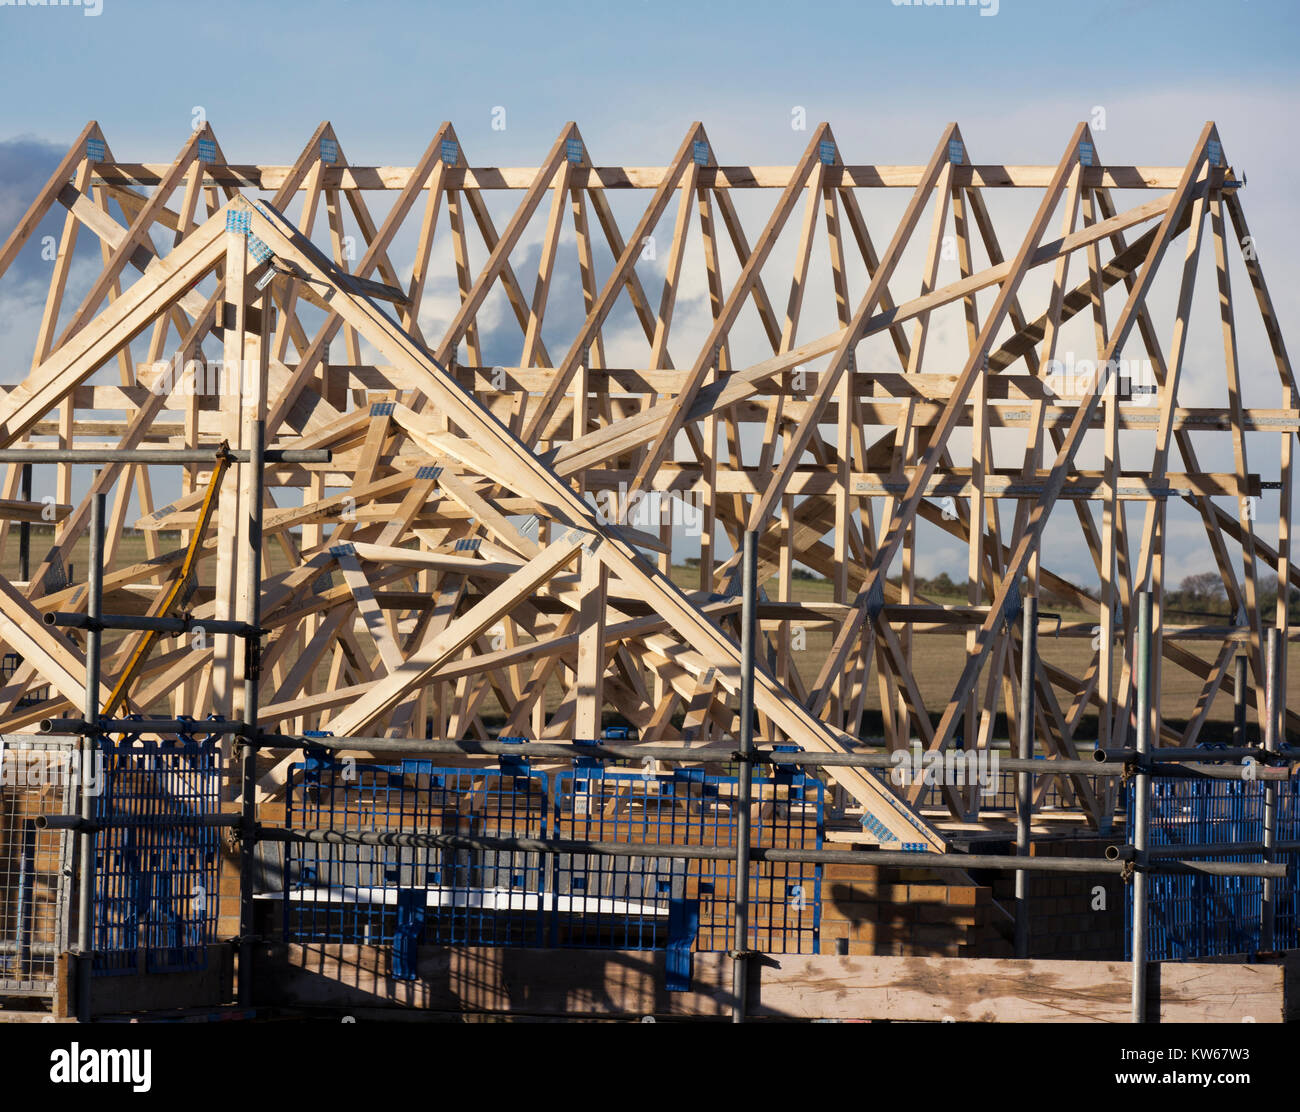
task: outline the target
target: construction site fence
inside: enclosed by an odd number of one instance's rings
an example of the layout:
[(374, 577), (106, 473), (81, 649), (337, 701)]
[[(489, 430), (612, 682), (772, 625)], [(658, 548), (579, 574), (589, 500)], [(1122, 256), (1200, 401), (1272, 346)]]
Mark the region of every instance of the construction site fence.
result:
[[(1150, 782), (1150, 853), (1156, 857), (1175, 847), (1189, 847), (1182, 860), (1213, 860), (1238, 863), (1273, 861), (1289, 865), (1285, 878), (1273, 879), (1273, 935), (1269, 950), (1300, 948), (1300, 876), (1297, 872), (1300, 855), (1294, 852), (1264, 852), (1266, 791), (1274, 790), (1277, 802), (1276, 839), (1282, 846), (1300, 841), (1300, 781), (1293, 779), (1270, 783), (1243, 778), (1234, 780), (1155, 779)], [(1152, 961), (1172, 961), (1255, 953), (1265, 947), (1263, 903), (1266, 882), (1262, 877), (1153, 874), (1148, 877), (1147, 958)], [(1131, 960), (1133, 895), (1131, 886), (1126, 886), (1126, 954)], [(1258, 851), (1205, 853), (1217, 846), (1258, 846)], [(1128, 808), (1132, 811), (1136, 780), (1127, 786)]]
[[(50, 996), (54, 993), (58, 955), (67, 949), (75, 849), (73, 836), (66, 830), (41, 828), (36, 821), (43, 816), (68, 816), (76, 811), (83, 766), (75, 739), (0, 734), (0, 996)], [(85, 774), (95, 776), (94, 762)]]
[[(670, 954), (732, 950), (736, 862), (678, 857), (680, 847), (735, 848), (737, 777), (681, 768), (669, 773), (609, 766), (581, 757), (570, 770), (538, 770), (522, 759), (503, 758), (497, 769), (441, 767), (418, 758), (390, 764), (357, 761), (318, 749), (291, 770), (286, 799), (287, 827), (303, 831), (440, 833), (556, 842), (556, 849), (519, 850), (289, 841), (264, 845), (264, 877), (278, 870), (267, 870), (266, 851), (280, 855), (283, 938), (297, 943), (367, 943), (392, 947), (396, 974), (411, 977), (419, 944), (668, 950)], [(818, 953), (821, 865), (800, 862), (753, 862), (749, 870), (750, 949), (781, 953)], [(821, 849), (824, 841), (824, 791), (821, 782), (793, 769), (752, 779), (752, 845), (788, 849)], [(571, 851), (573, 841), (662, 847), (662, 853), (631, 858)]]
[(93, 966), (95, 976), (192, 971), (206, 968), (208, 945), (216, 939), (219, 898), (220, 829), (209, 821), (220, 814), (222, 774), (218, 737), (198, 734), (153, 741), (135, 737), (100, 737), (96, 743), (103, 762), (103, 782), (94, 799), (95, 832)]

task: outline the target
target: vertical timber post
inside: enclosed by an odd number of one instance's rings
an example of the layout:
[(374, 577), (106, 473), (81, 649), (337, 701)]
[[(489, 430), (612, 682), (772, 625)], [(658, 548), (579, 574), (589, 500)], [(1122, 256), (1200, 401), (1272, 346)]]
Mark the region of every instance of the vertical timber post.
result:
[(1234, 747), (1247, 747), (1247, 716), (1248, 658), (1244, 653), (1235, 657), (1234, 692)]
[[(1028, 760), (1033, 756), (1035, 701), (1037, 599), (1032, 593), (1023, 601), (1022, 665), (1018, 720), (1018, 759)], [(1033, 775), (1026, 769), (1017, 773), (1016, 856), (1025, 857), (1030, 853)], [(1029, 875), (1022, 869), (1015, 874), (1015, 957), (1022, 959), (1029, 957)]]
[(102, 615), (103, 556), (105, 493), (97, 490), (92, 496), (88, 561), (87, 626), (86, 633), (84, 718), (88, 725), (88, 733), (83, 735), (80, 748), (80, 815), (83, 825), (79, 836), (80, 866), (78, 905), (77, 1013), (79, 1022), (89, 1022), (94, 940), (95, 832), (90, 826), (94, 819), (95, 785), (102, 787), (92, 773), (98, 753), (97, 726), (100, 712), (99, 697), (101, 655), (101, 633), (98, 623)]
[(1144, 591), (1138, 594), (1137, 644), (1136, 743), (1137, 754), (1133, 816), (1134, 863), (1131, 937), (1132, 941), (1132, 1022), (1143, 1023), (1147, 1020), (1146, 992), (1147, 986), (1147, 877), (1146, 872), (1149, 828), (1149, 804), (1150, 786), (1149, 769), (1151, 705), (1151, 638), (1152, 598), (1150, 592)]
[(733, 1023), (744, 1023), (747, 1014), (748, 998), (749, 883), (753, 754), (754, 672), (755, 664), (757, 569), (757, 532), (748, 531), (743, 535), (741, 653), (739, 768), (737, 801), (736, 848), (736, 869), (733, 942)]
[[(223, 342), (221, 372), (218, 377), (220, 434), (231, 449), (248, 449), (244, 437), (247, 427), (244, 409), (250, 403), (245, 397), (247, 332), (251, 323), (247, 302), (249, 282), (248, 211), (247, 206), (227, 211), (226, 236), (225, 296), (222, 308)], [(224, 491), (217, 504), (216, 558), (213, 585), (215, 619), (225, 621), (240, 621), (238, 560), (242, 546), (242, 515), (248, 511), (243, 503), (248, 465), (242, 464), (234, 468), (236, 485)], [(212, 695), (215, 713), (233, 720), (238, 709), (236, 695), (243, 663), (236, 634), (216, 634), (213, 645)], [(234, 738), (222, 740), (222, 765), (231, 779), (226, 788), (233, 796)]]

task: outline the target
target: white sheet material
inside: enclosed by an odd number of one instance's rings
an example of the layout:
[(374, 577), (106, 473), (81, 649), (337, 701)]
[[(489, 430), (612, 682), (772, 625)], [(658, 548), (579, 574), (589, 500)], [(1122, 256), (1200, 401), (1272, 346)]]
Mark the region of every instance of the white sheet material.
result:
[[(540, 909), (579, 914), (633, 915), (651, 917), (668, 917), (667, 906), (603, 897), (592, 897), (530, 892), (514, 889), (434, 886), (425, 890), (427, 905), (433, 907), (459, 907), (501, 911), (536, 910)], [(332, 904), (396, 904), (397, 888), (344, 886), (335, 888), (312, 887), (290, 890), (289, 899), (296, 902)], [(258, 893), (258, 899), (283, 899), (283, 893)]]

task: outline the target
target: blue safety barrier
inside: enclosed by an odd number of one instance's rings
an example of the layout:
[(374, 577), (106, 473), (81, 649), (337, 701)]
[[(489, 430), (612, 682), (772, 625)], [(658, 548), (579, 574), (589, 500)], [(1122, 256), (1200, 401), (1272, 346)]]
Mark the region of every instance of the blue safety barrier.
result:
[[(1261, 947), (1262, 878), (1196, 875), (1148, 874), (1148, 960), (1191, 960), (1205, 957), (1256, 953)], [(1265, 782), (1258, 780), (1216, 780), (1208, 779), (1151, 779), (1150, 847), (1263, 843)], [(1276, 855), (1276, 859), (1291, 864), (1285, 879), (1274, 880), (1275, 905), (1274, 950), (1296, 946), (1297, 875), (1295, 853)], [(1273, 783), (1278, 793), (1277, 841), (1288, 841), (1296, 838), (1298, 782), (1293, 780)], [(1186, 860), (1212, 860), (1244, 863), (1264, 861), (1263, 853), (1189, 855)], [(1132, 957), (1132, 888), (1126, 885), (1126, 957)], [(1126, 804), (1131, 815), (1137, 782), (1129, 782)]]
[[(978, 785), (980, 811), (1014, 811), (1017, 805), (1018, 773), (999, 767), (994, 777), (992, 768), (988, 769), (990, 783)], [(1082, 806), (1074, 786), (1075, 777), (1060, 774), (1049, 777), (1034, 776), (1035, 793), (1042, 784), (1041, 797), (1035, 804), (1035, 811), (1066, 810), (1079, 810)], [(936, 770), (929, 778), (920, 796), (919, 805), (922, 809), (947, 808), (942, 777)], [(1110, 786), (1116, 783), (1113, 778), (1085, 773), (1081, 778), (1090, 788), (1095, 798), (1103, 799)], [(1117, 801), (1117, 810), (1123, 814), (1125, 802), (1122, 793)], [(994, 752), (1000, 757), (1008, 754), (995, 750), (987, 750), (990, 761)], [(1045, 762), (1048, 758), (1038, 754), (1034, 758)], [(891, 770), (885, 770), (887, 779)], [(960, 790), (969, 791), (964, 785)]]
[[(542, 944), (547, 873), (539, 853), (401, 846), (290, 843), (286, 852), (283, 918), (284, 936), (291, 941), (363, 943), (394, 946), (395, 955), (412, 954), (419, 942), (505, 946)], [(308, 750), (306, 762), (292, 766), (287, 796), (287, 821), (292, 828), (352, 831), (415, 831), (485, 837), (544, 838), (548, 805), (547, 774), (530, 770), (526, 762), (509, 757), (498, 770), (440, 768), (425, 760), (407, 760), (394, 765), (360, 763), (319, 750)], [(401, 961), (403, 974), (413, 974), (413, 966)]]
[(158, 741), (100, 738), (102, 789), (95, 799), (95, 819), (102, 825), (95, 835), (94, 970), (96, 975), (190, 971), (207, 968), (207, 946), (215, 940), (219, 894), (219, 829), (202, 821), (220, 812), (221, 767), (217, 736), (204, 736), (198, 722), (194, 734)]
[[(1283, 859), (1289, 861), (1291, 867), (1286, 881), (1275, 883), (1274, 949), (1300, 949), (1300, 854), (1288, 854)], [(1279, 786), (1276, 831), (1276, 841), (1280, 843), (1300, 842), (1300, 781), (1294, 778)]]
[[(731, 949), (735, 861), (703, 861), (674, 856), (673, 846), (734, 846), (737, 778), (688, 769), (665, 773), (616, 767), (591, 756), (576, 757), (573, 769), (542, 773), (521, 757), (502, 757), (497, 768), (451, 768), (410, 760), (394, 764), (360, 763), (314, 748), (291, 770), (287, 788), (287, 823), (292, 829), (443, 833), (550, 841), (600, 841), (664, 847), (661, 857), (628, 857), (549, 850), (535, 852), (291, 841), (285, 848), (282, 924), (285, 940), (300, 943), (365, 943), (391, 947), (394, 976), (413, 979), (418, 944), (577, 947), (668, 951), (672, 983), (689, 982), (689, 952)], [(750, 876), (752, 950), (813, 953), (819, 950), (821, 869), (812, 864), (753, 862)], [(822, 848), (824, 833), (823, 784), (800, 771), (781, 771), (753, 779), (752, 844), (785, 848)]]

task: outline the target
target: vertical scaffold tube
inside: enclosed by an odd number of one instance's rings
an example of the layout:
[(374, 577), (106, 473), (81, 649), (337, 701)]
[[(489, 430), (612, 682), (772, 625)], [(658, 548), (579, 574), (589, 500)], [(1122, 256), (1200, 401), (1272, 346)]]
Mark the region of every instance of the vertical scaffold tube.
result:
[[(1018, 741), (1017, 756), (1024, 761), (1032, 758), (1034, 733), (1037, 609), (1037, 598), (1031, 595), (1024, 600), (1023, 617), (1021, 682), (1018, 717)], [(1015, 955), (1022, 959), (1029, 957), (1029, 876), (1023, 869), (1015, 874)], [(1029, 856), (1033, 778), (1026, 769), (1017, 774), (1017, 825), (1016, 844), (1017, 856)]]
[(239, 945), (238, 994), (240, 1006), (249, 1007), (253, 1002), (252, 974), (254, 919), (254, 891), (253, 876), (256, 858), (256, 747), (254, 739), (257, 730), (259, 711), (258, 693), (261, 668), (260, 609), (265, 437), (264, 420), (252, 421), (249, 466), (251, 470), (253, 496), (250, 500), (245, 571), (246, 611), (244, 618), (248, 628), (244, 636), (245, 659), (243, 708), (245, 732), (240, 748), (241, 782)]
[[(80, 865), (78, 904), (77, 1014), (80, 1022), (88, 1022), (91, 1014), (90, 999), (94, 941), (95, 834), (88, 824), (94, 821), (95, 792), (100, 779), (92, 773), (98, 753), (97, 736), (92, 732), (83, 736), (80, 748), (80, 814), (84, 824), (79, 837)], [(87, 579), (87, 615), (90, 620), (86, 631), (84, 720), (92, 725), (98, 722), (100, 713), (99, 698), (101, 654), (101, 632), (98, 626), (102, 611), (105, 493), (97, 492), (92, 496), (91, 505)]]
[(755, 644), (756, 637), (757, 533), (751, 531), (744, 534), (742, 561), (743, 586), (741, 636), (740, 736), (739, 740), (740, 764), (737, 798), (736, 847), (736, 869), (733, 942), (733, 1023), (745, 1022), (748, 999), (749, 889), (752, 780)]
[[(1281, 641), (1278, 628), (1274, 626), (1267, 630), (1266, 643), (1266, 670), (1264, 748), (1269, 754), (1279, 751), (1279, 727), (1282, 711), (1279, 698), (1281, 675)], [(1264, 785), (1263, 841), (1265, 862), (1273, 862), (1278, 810), (1277, 804), (1278, 796), (1276, 781), (1268, 780)], [(1261, 950), (1273, 950), (1275, 941), (1276, 882), (1272, 877), (1264, 877), (1261, 910)]]
[(1137, 760), (1132, 821), (1136, 871), (1133, 876), (1132, 923), (1132, 1019), (1134, 1023), (1146, 1023), (1147, 953), (1147, 878), (1145, 870), (1148, 850), (1150, 778), (1147, 764), (1150, 751), (1152, 597), (1145, 590), (1137, 596), (1136, 738)]

